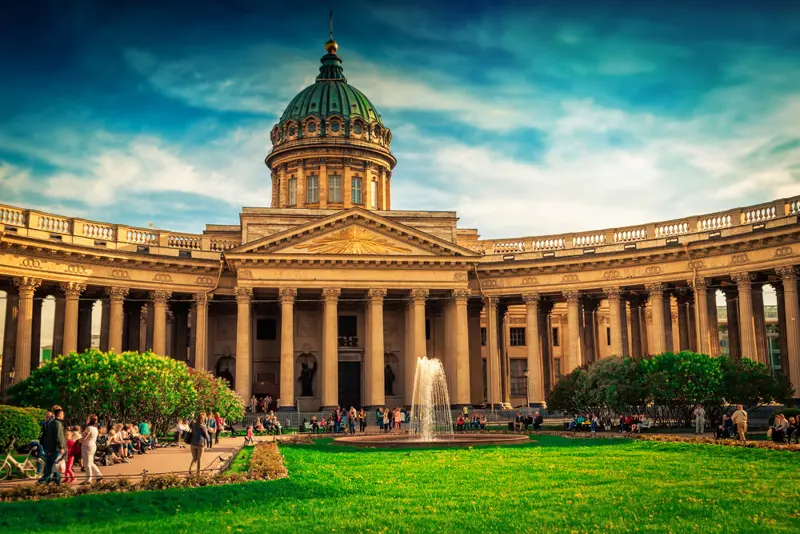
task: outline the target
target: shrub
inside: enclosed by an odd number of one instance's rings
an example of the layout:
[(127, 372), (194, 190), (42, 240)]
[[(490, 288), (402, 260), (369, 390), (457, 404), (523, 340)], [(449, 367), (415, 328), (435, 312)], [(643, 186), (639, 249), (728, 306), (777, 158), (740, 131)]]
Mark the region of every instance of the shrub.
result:
[(41, 428), (38, 422), (44, 418), (44, 410), (33, 410), (4, 405), (0, 405), (0, 453), (5, 453), (9, 447), (12, 440), (16, 439), (16, 445), (21, 445), (33, 440), (38, 439)]

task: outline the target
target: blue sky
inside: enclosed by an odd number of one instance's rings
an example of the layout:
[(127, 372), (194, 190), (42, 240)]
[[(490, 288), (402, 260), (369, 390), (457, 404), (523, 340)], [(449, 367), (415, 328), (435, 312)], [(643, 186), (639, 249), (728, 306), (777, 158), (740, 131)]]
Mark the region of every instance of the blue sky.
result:
[[(704, 2), (700, 8), (688, 2), (458, 2), (334, 2), (334, 30), (348, 80), (371, 98), (394, 133), (393, 149), (399, 161), (392, 180), (393, 209), (457, 210), (463, 227), (478, 227), (483, 237), (509, 237), (605, 228), (704, 213), (800, 193), (800, 10), (787, 2)], [(270, 177), (263, 159), (270, 146), (269, 131), (292, 96), (314, 80), (327, 35), (328, 2), (271, 3), (258, 0), (69, 2), (55, 1), (5, 2), (0, 9), (0, 69), (0, 202), (111, 222), (199, 232), (205, 223), (237, 223), (240, 206), (268, 206)]]

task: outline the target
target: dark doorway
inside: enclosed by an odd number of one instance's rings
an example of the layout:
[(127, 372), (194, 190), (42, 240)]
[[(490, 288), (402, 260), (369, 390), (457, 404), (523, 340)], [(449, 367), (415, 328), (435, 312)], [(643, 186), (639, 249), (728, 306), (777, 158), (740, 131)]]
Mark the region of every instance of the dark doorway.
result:
[(339, 362), (339, 391), (338, 402), (341, 407), (348, 409), (352, 406), (358, 409), (361, 407), (361, 362)]

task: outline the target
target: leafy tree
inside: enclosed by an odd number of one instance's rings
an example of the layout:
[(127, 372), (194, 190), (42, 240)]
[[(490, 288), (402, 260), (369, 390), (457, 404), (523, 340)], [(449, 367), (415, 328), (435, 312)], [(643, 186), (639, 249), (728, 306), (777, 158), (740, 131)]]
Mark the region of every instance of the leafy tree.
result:
[(573, 413), (585, 410), (585, 404), (583, 403), (584, 377), (582, 376), (585, 372), (584, 368), (580, 367), (565, 375), (561, 376), (555, 385), (546, 396), (546, 401), (549, 409)]
[(241, 399), (227, 387), (226, 383), (207, 375), (203, 380), (213, 391), (213, 395), (200, 398), (194, 371), (183, 362), (148, 352), (141, 354), (136, 352), (106, 353), (91, 349), (81, 353), (73, 353), (53, 359), (31, 373), (31, 377), (11, 387), (8, 394), (16, 404), (45, 407), (60, 403), (65, 409), (70, 422), (83, 423), (89, 413), (96, 413), (103, 423), (151, 421), (155, 432), (164, 432), (179, 418), (186, 418), (199, 411), (226, 411), (235, 415), (237, 402), (242, 403)]
[(636, 359), (614, 357), (598, 360), (588, 367), (586, 371), (586, 394), (588, 411), (604, 419), (610, 419), (615, 414), (637, 412), (644, 410), (648, 396), (648, 389), (644, 383), (641, 361)]

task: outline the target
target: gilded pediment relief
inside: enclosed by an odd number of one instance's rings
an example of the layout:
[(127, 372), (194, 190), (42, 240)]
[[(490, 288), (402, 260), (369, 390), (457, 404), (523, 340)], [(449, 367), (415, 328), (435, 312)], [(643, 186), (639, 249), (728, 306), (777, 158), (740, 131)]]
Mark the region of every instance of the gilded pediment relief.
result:
[(381, 256), (390, 255), (431, 255), (431, 252), (422, 249), (411, 245), (397, 238), (383, 234), (375, 229), (354, 224), (345, 227), (336, 229), (320, 235), (312, 236), (288, 246), (274, 251), (276, 253), (307, 254), (336, 255), (377, 255)]

